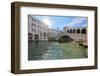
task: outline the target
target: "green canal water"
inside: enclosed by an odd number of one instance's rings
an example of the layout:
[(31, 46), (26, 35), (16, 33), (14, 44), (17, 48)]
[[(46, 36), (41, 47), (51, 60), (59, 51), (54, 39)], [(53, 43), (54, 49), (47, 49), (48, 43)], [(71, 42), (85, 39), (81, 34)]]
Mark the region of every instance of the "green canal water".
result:
[(64, 43), (54, 42), (45, 41), (41, 41), (39, 42), (28, 42), (28, 60), (48, 60), (63, 59), (74, 59), (85, 58), (89, 57), (86, 55), (88, 55), (87, 48), (82, 46), (79, 46), (77, 43), (73, 42), (68, 42)]

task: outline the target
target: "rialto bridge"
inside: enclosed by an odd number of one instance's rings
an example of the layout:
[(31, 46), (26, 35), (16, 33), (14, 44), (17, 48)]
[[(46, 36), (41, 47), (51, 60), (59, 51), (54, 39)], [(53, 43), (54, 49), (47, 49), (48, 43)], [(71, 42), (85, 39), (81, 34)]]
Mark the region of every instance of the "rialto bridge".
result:
[(58, 34), (57, 36), (51, 38), (54, 40), (59, 41), (72, 41), (72, 40), (79, 43), (80, 44), (88, 45), (87, 44), (87, 38), (88, 40), (87, 35), (87, 29), (86, 28), (83, 28), (79, 29), (68, 29), (65, 31)]

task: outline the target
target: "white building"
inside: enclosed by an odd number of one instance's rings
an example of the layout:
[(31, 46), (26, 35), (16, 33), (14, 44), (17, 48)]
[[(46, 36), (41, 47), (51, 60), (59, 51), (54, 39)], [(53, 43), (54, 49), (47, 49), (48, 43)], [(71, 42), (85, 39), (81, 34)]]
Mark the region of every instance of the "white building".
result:
[(49, 38), (53, 38), (57, 36), (60, 32), (54, 29), (49, 29), (48, 32), (48, 36)]
[(75, 28), (73, 27), (69, 27), (65, 26), (63, 29), (64, 32), (71, 33), (82, 34), (80, 33), (85, 34), (86, 34), (87, 30), (87, 27), (79, 27)]
[(35, 41), (36, 40), (48, 40), (48, 34), (47, 36), (48, 32), (48, 25), (47, 25), (39, 20), (35, 18), (31, 15), (28, 15), (28, 39), (31, 40)]
[(87, 46), (88, 42), (88, 38), (87, 34), (88, 36), (87, 32), (87, 30), (88, 32), (87, 27), (83, 27), (75, 28), (70, 28), (65, 26), (63, 29), (64, 31), (65, 32), (73, 34), (77, 34), (75, 35), (74, 36), (74, 40), (80, 43), (81, 41), (83, 45)]

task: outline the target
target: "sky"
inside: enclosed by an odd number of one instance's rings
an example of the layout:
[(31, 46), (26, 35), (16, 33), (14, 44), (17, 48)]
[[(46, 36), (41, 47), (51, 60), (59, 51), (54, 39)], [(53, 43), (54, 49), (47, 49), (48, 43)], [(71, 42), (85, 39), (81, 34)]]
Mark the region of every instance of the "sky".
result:
[(82, 27), (86, 27), (88, 22), (87, 21), (87, 17), (83, 17), (73, 16), (37, 16), (39, 15), (35, 16), (37, 15), (33, 16), (35, 15), (32, 16), (39, 20), (43, 22), (49, 26), (49, 28), (58, 29), (63, 30), (63, 27), (67, 26), (68, 27), (72, 27), (77, 28)]

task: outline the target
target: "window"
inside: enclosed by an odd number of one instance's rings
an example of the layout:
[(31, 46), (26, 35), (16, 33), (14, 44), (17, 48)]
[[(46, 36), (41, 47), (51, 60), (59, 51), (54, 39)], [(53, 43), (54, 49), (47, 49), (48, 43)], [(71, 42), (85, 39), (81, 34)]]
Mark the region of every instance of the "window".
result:
[(34, 33), (36, 33), (36, 29), (34, 29)]
[(80, 33), (80, 29), (77, 29), (77, 33)]
[(44, 37), (46, 37), (46, 33), (43, 33)]
[(39, 35), (37, 34), (35, 34), (34, 37), (35, 40), (39, 40)]
[(32, 27), (32, 31), (33, 33), (33, 29)]
[(82, 29), (81, 33), (84, 34), (86, 34), (86, 29)]
[(33, 27), (33, 22), (32, 25)]
[(67, 30), (68, 33), (71, 31)]
[(32, 23), (32, 26), (36, 27), (36, 24)]
[(73, 33), (75, 33), (75, 29), (74, 28)]
[(36, 27), (36, 24), (34, 24), (34, 27)]

